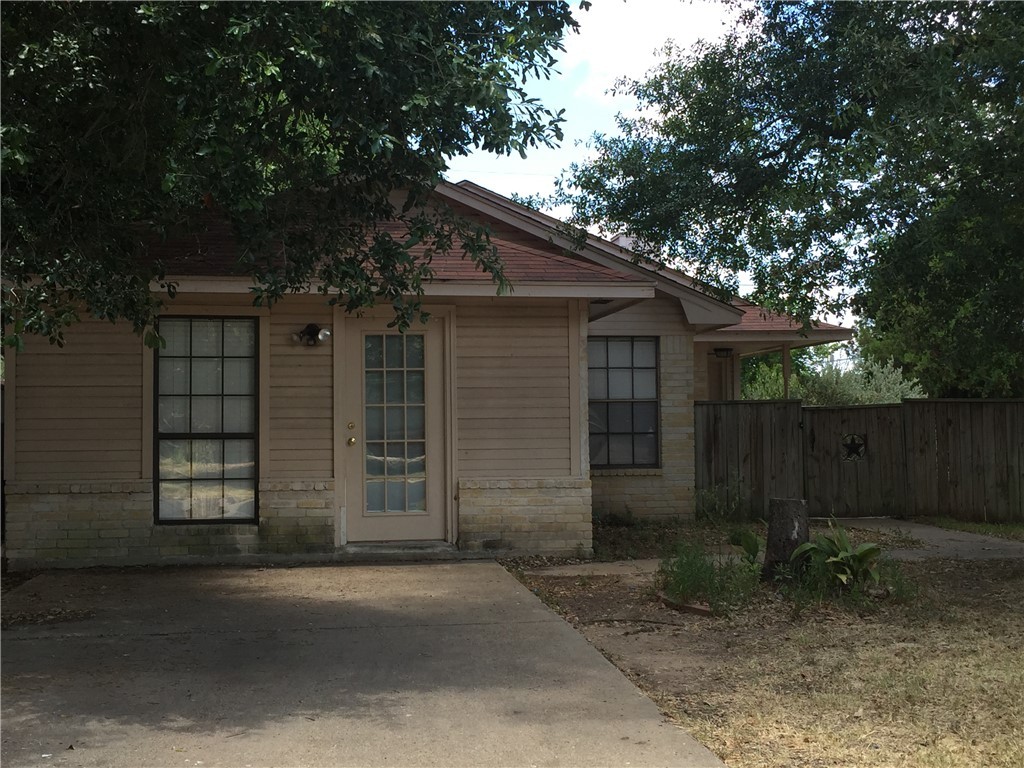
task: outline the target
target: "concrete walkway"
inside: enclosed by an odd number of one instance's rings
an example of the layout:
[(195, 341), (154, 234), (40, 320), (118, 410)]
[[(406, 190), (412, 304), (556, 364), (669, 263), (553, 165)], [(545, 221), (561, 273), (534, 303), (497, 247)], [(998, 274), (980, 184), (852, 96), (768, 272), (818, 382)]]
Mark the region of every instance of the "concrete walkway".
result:
[(908, 560), (918, 560), (936, 558), (979, 560), (1024, 558), (1024, 543), (990, 536), (945, 529), (921, 523), (885, 518), (848, 518), (836, 520), (842, 526), (889, 531), (898, 530), (922, 542), (925, 548), (887, 550), (885, 554), (893, 559)]
[(2, 637), (3, 766), (413, 766), (722, 766), (712, 754), (661, 716), (655, 705), (579, 635), (497, 564), (476, 562), (428, 565), (279, 568), (189, 568), (45, 573), (12, 590), (3, 600), (4, 619), (15, 621)]

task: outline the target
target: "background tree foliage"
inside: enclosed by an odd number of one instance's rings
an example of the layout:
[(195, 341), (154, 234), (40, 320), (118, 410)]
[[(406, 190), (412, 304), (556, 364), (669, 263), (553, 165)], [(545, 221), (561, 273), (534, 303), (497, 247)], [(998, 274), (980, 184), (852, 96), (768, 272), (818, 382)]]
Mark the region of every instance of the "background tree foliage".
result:
[[(794, 351), (793, 366), (790, 383), (790, 398), (801, 400), (805, 405), (834, 406), (898, 403), (907, 398), (923, 398), (925, 393), (916, 380), (905, 375), (902, 369), (891, 361), (879, 362), (857, 354), (851, 366), (841, 366), (831, 359), (830, 352), (843, 345), (828, 345), (823, 347)], [(779, 354), (743, 358), (741, 381), (743, 399), (757, 400), (782, 399), (784, 395), (782, 366)]]
[(737, 272), (749, 271), (755, 283), (754, 301), (807, 319), (822, 309), (840, 311), (854, 304), (869, 326), (866, 353), (905, 365), (932, 395), (1024, 395), (1024, 116), (1024, 5), (998, 2), (794, 3), (763, 0), (744, 12), (738, 25), (720, 42), (704, 44), (689, 52), (667, 47), (664, 61), (645, 79), (620, 83), (643, 107), (642, 117), (620, 117), (618, 135), (594, 137), (595, 159), (568, 169), (552, 202), (572, 204), (575, 224), (626, 233), (643, 244), (644, 257), (681, 262), (700, 277), (735, 291)]
[[(415, 315), (431, 252), (465, 248), (467, 255), (501, 281), (500, 265), (484, 233), (452, 216), (421, 206), (451, 157), (479, 148), (504, 155), (561, 139), (560, 117), (529, 97), (523, 87), (528, 77), (548, 76), (565, 32), (578, 27), (566, 3), (83, 3), (5, 3), (2, 16), (2, 174), (4, 343), (18, 345), (26, 332), (62, 341), (62, 330), (83, 312), (111, 320), (125, 318), (157, 344), (152, 328), (160, 298), (150, 292), (151, 279), (163, 279), (162, 266), (146, 259), (146, 245), (156, 239), (194, 230), (214, 214), (231, 222), (244, 268), (255, 276), (255, 300), (272, 301), (315, 280), (351, 310), (380, 301), (392, 302), (403, 325)], [(376, 224), (403, 219), (410, 236), (394, 237)], [(408, 248), (427, 243), (428, 259), (415, 261)]]

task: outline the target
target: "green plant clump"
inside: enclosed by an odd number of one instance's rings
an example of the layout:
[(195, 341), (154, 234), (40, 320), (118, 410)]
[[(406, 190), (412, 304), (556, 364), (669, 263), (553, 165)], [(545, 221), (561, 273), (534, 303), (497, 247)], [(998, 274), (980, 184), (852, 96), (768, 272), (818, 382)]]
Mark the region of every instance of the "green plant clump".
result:
[(830, 524), (830, 534), (817, 534), (814, 539), (799, 546), (792, 555), (791, 562), (798, 564), (807, 557), (810, 561), (809, 567), (812, 572), (823, 573), (828, 582), (842, 589), (849, 589), (856, 585), (863, 584), (870, 580), (877, 585), (879, 581), (878, 562), (882, 551), (879, 545), (872, 543), (864, 543), (854, 548), (844, 528)]
[(760, 570), (759, 556), (764, 549), (765, 545), (765, 539), (758, 535), (751, 529), (736, 529), (730, 533), (729, 539), (729, 543), (734, 546), (738, 546), (743, 550), (742, 559), (745, 564), (752, 569), (756, 570)]
[(661, 569), (666, 594), (673, 599), (686, 603), (706, 602), (714, 615), (726, 615), (749, 603), (758, 587), (759, 579), (757, 570), (750, 567), (748, 563), (726, 558), (717, 559), (710, 556), (701, 544), (683, 540), (677, 547), (675, 555), (664, 562)]

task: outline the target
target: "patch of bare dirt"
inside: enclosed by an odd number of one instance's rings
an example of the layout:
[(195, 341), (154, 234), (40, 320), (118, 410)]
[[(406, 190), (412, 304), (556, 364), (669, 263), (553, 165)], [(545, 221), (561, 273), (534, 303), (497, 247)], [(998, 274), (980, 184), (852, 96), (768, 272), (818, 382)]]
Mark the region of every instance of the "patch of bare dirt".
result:
[(520, 577), (650, 696), (666, 714), (696, 736), (733, 768), (800, 766), (993, 766), (1005, 768), (1024, 766), (1024, 600), (1024, 561), (963, 562), (935, 560), (904, 565), (905, 577), (919, 588), (919, 596), (908, 605), (885, 603), (861, 612), (829, 606), (795, 609), (790, 601), (765, 588), (750, 608), (725, 619), (677, 613), (658, 602), (654, 583), (650, 577)]
[(18, 571), (8, 572), (4, 570), (0, 579), (0, 593), (5, 594), (30, 580), (39, 574), (35, 571)]

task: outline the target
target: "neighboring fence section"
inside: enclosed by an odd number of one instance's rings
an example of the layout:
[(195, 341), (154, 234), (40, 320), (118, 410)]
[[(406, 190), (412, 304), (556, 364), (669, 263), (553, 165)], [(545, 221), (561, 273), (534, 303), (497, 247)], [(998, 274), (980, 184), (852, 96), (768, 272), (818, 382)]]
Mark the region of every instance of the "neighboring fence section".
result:
[(756, 401), (696, 403), (695, 416), (698, 503), (750, 517), (764, 517), (769, 497), (806, 498), (812, 516), (945, 516), (974, 521), (1024, 521), (1024, 400), (908, 400), (899, 405), (839, 407), (802, 407), (798, 401)]
[(732, 510), (747, 510), (752, 517), (767, 517), (768, 497), (803, 498), (801, 420), (800, 401), (786, 401), (709, 403), (696, 403), (695, 410), (696, 451), (696, 483), (699, 506), (714, 505), (722, 516), (731, 516)]

